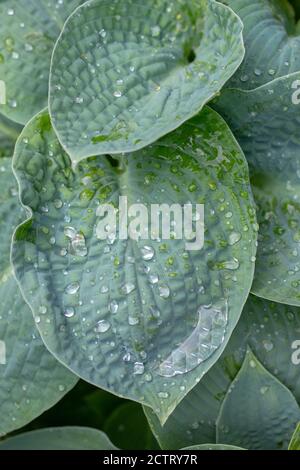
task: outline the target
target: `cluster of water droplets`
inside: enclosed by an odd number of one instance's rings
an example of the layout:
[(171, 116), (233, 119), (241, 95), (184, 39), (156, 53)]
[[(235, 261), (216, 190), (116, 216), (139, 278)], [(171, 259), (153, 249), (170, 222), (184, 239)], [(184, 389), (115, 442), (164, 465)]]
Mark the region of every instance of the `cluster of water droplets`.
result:
[(171, 353), (169, 357), (160, 364), (159, 369), (159, 375), (166, 377), (172, 377), (180, 374), (184, 374), (192, 370), (208, 359), (221, 345), (224, 341), (228, 319), (228, 304), (225, 299), (217, 304), (200, 307), (198, 313), (199, 317), (197, 325), (188, 338), (175, 350)]

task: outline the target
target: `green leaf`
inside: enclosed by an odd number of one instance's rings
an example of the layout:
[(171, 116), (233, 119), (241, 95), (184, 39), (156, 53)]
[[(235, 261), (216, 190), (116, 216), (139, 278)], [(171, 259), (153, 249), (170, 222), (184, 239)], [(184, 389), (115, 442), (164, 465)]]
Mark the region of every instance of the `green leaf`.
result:
[(11, 121), (0, 115), (0, 158), (5, 157), (12, 157), (14, 149), (15, 143), (23, 127)]
[(126, 401), (107, 392), (91, 385), (86, 382), (80, 380), (72, 390), (53, 407), (26, 426), (23, 432), (30, 431), (46, 427), (59, 426), (77, 426), (79, 423), (86, 427), (90, 427), (102, 430), (104, 425), (115, 409), (123, 405)]
[(282, 77), (300, 70), (300, 57), (298, 52), (300, 45), (300, 29), (295, 20), (295, 14), (293, 9), (287, 0), (244, 0), (224, 0), (223, 2), (230, 6), (239, 16), (243, 22), (244, 26), (244, 31), (243, 33), (246, 52), (244, 60), (237, 72), (229, 82), (229, 87), (238, 88), (246, 90), (254, 89), (273, 80), (275, 78)]
[(106, 433), (116, 445), (120, 448), (128, 450), (150, 450), (159, 449), (159, 447), (153, 436), (141, 406), (135, 403), (126, 403), (115, 409), (115, 410), (108, 419), (103, 428)]
[(193, 0), (171, 3), (167, 0), (90, 0), (75, 11), (68, 20), (54, 50), (50, 78), (50, 112), (54, 127), (63, 146), (75, 162), (83, 158), (97, 154), (128, 152), (140, 149), (180, 126), (184, 122), (198, 113), (207, 102), (218, 92), (239, 66), (243, 58), (242, 24), (239, 19), (229, 8), (209, 0)]
[(300, 450), (300, 423), (298, 423), (298, 424), (290, 442), (288, 450), (293, 450), (291, 451)]
[(201, 445), (197, 445), (189, 447), (184, 448), (181, 450), (198, 450), (221, 451), (227, 450), (231, 451), (236, 450), (245, 450), (245, 449), (238, 447), (229, 445), (217, 444), (203, 444)]
[(48, 428), (18, 435), (8, 439), (0, 443), (0, 451), (11, 450), (117, 450), (104, 433), (95, 429), (82, 427), (57, 427), (55, 428)]
[(217, 442), (228, 443), (253, 450), (280, 450), (287, 449), (293, 431), (300, 418), (300, 409), (292, 393), (281, 383), (265, 369), (250, 350), (248, 350), (243, 365), (237, 376), (231, 385), (223, 402), (217, 422)]
[(240, 320), (223, 354), (219, 360), (203, 378), (199, 384), (184, 398), (162, 429), (154, 413), (145, 407), (145, 411), (153, 432), (161, 447), (167, 449), (176, 449), (187, 446), (217, 442), (215, 429), (216, 422), (223, 400), (232, 381), (236, 376), (243, 362), (247, 348), (249, 345), (261, 363), (289, 389), (300, 404), (300, 378), (299, 374), (300, 352), (300, 312), (298, 308), (267, 301), (251, 295), (247, 302)]
[(2, 158), (0, 165), (0, 250), (1, 254), (0, 261), (0, 392), (0, 436), (8, 433), (23, 426), (52, 406), (65, 395), (67, 391), (73, 387), (77, 379), (55, 360), (46, 349), (34, 324), (30, 309), (25, 303), (14, 277), (9, 257), (11, 239), (14, 225), (24, 217), (17, 196), (16, 183), (11, 170), (12, 158)]
[[(131, 154), (121, 167), (110, 157), (95, 157), (85, 161), (73, 169), (69, 158), (59, 145), (46, 112), (39, 114), (26, 126), (17, 144), (13, 165), (19, 180), (22, 203), (32, 211), (32, 216), (18, 228), (14, 237), (13, 258), (17, 276), (24, 295), (35, 315), (40, 317), (38, 328), (47, 346), (62, 362), (84, 379), (114, 393), (148, 405), (153, 408), (163, 422), (187, 393), (220, 356), (238, 320), (251, 285), (256, 247), (256, 221), (245, 159), (227, 126), (214, 111), (205, 109), (201, 115), (147, 149)], [(139, 202), (148, 212), (152, 204), (205, 204), (205, 228), (204, 249), (187, 251), (186, 240), (175, 238), (167, 241), (159, 228), (150, 239), (120, 239), (118, 230), (115, 236), (101, 241), (99, 205), (108, 204), (118, 208), (120, 196), (128, 197), (128, 205)], [(46, 315), (38, 315), (41, 307), (46, 309)]]
[(48, 83), (51, 55), (56, 40), (63, 26), (65, 20), (74, 9), (83, 2), (79, 0), (70, 0), (62, 2), (58, 0), (1, 0), (0, 5), (0, 40), (1, 44), (0, 63), (0, 80), (4, 80), (6, 87), (6, 105), (0, 105), (0, 112), (14, 121), (24, 124), (35, 114), (47, 105)]
[(243, 149), (249, 163), (252, 186), (256, 203), (258, 207), (258, 221), (260, 225), (259, 242), (255, 276), (252, 292), (261, 297), (292, 305), (300, 306), (300, 246), (300, 202), (300, 151), (299, 114), (300, 104), (296, 104), (296, 93), (300, 93), (295, 86), (300, 81), (300, 72), (274, 81), (253, 91), (225, 90), (214, 107), (226, 118)]

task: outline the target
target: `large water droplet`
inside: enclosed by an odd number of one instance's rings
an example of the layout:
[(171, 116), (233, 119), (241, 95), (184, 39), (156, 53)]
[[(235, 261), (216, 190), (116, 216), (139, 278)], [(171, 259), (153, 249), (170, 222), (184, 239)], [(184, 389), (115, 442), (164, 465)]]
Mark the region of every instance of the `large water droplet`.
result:
[(182, 344), (173, 351), (168, 358), (161, 363), (159, 367), (159, 375), (166, 377), (172, 377), (180, 374), (184, 374), (192, 370), (205, 361), (223, 344), (228, 320), (228, 304), (225, 299), (216, 304), (205, 306), (201, 306), (198, 311), (199, 318), (197, 325), (190, 335), (184, 340)]

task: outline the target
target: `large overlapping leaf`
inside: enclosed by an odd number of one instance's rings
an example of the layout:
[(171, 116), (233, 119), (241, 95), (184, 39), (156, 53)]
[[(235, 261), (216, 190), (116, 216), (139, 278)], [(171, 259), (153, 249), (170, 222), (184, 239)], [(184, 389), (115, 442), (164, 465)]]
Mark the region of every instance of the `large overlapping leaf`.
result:
[(294, 0), (294, 5), (297, 9), (296, 15), (291, 3), (286, 0), (224, 0), (223, 2), (231, 7), (240, 17), (244, 25), (244, 30), (243, 34), (245, 43), (246, 52), (244, 60), (237, 72), (229, 82), (230, 87), (238, 88), (247, 90), (254, 89), (273, 80), (295, 72), (300, 71), (300, 57), (298, 52), (300, 45), (300, 23), (298, 22), (299, 4), (297, 5), (298, 0)]
[[(56, 138), (46, 112), (39, 114), (25, 128), (17, 144), (14, 165), (19, 180), (23, 204), (31, 209), (32, 217), (18, 228), (14, 237), (13, 256), (16, 273), (24, 295), (38, 320), (38, 328), (49, 349), (65, 364), (83, 378), (105, 389), (151, 406), (163, 421), (217, 359), (224, 348), (238, 319), (250, 288), (255, 259), (257, 226), (244, 156), (224, 121), (213, 111), (205, 109), (201, 115), (146, 149), (133, 153), (118, 166), (111, 157), (94, 157), (84, 161), (75, 170)], [(169, 240), (163, 239), (160, 226), (153, 239), (119, 240), (119, 232), (103, 241), (99, 233), (99, 205), (108, 204), (118, 207), (120, 195), (128, 198), (128, 204), (143, 203), (148, 211), (151, 204), (205, 204), (204, 246), (202, 250), (187, 251), (185, 241), (174, 236)]]
[(0, 79), (6, 83), (6, 104), (0, 104), (0, 112), (11, 119), (24, 124), (47, 104), (49, 75), (51, 54), (56, 40), (63, 26), (65, 20), (74, 9), (83, 2), (79, 0), (69, 0), (65, 1), (55, 0), (1, 0), (0, 5), (0, 40), (1, 44), (0, 59)]
[(14, 227), (24, 216), (21, 210), (17, 195), (17, 186), (11, 170), (12, 159), (4, 157), (0, 159), (0, 245), (1, 249), (0, 262), (0, 398), (0, 436), (23, 426), (52, 406), (75, 384), (77, 378), (56, 361), (46, 349), (35, 326), (30, 310), (23, 299), (13, 275), (13, 271), (10, 262), (10, 245)]
[[(236, 376), (243, 362), (248, 345), (264, 367), (292, 392), (300, 404), (299, 348), (300, 340), (300, 312), (298, 308), (267, 301), (251, 295), (248, 300), (239, 323), (219, 361), (214, 365), (201, 381), (185, 398), (170, 417), (165, 426), (161, 427), (157, 419), (149, 409), (145, 408), (146, 414), (155, 435), (162, 448), (174, 449), (186, 446), (216, 442), (216, 423), (222, 403), (230, 385)], [(246, 388), (242, 395), (246, 395)]]
[(82, 427), (77, 427), (64, 427), (48, 428), (21, 434), (10, 438), (0, 443), (0, 451), (11, 450), (85, 450), (117, 450), (104, 433), (95, 429)]
[(289, 450), (293, 450), (292, 451), (296, 450), (300, 450), (300, 423), (299, 423), (296, 428), (296, 430), (295, 430), (289, 445)]
[(197, 445), (189, 447), (184, 448), (183, 450), (203, 450), (218, 451), (222, 451), (229, 450), (227, 451), (240, 450), (246, 450), (239, 447), (229, 445), (217, 444), (203, 444), (201, 445)]
[(296, 425), (300, 418), (300, 409), (292, 393), (264, 368), (251, 351), (248, 350), (243, 364), (237, 376), (231, 385), (222, 404), (217, 423), (217, 442), (234, 445), (254, 450), (282, 450), (287, 448)]
[(300, 169), (300, 73), (296, 73), (276, 80), (253, 91), (225, 90), (215, 106), (227, 120), (244, 151), (250, 167), (251, 182), (258, 211), (258, 221), (260, 225), (259, 242), (255, 277), (252, 292), (264, 298), (288, 304), (300, 306)]
[(204, 104), (218, 92), (235, 71), (243, 59), (242, 25), (238, 17), (227, 7), (211, 0), (183, 0), (171, 3), (167, 0), (91, 0), (80, 7), (69, 18), (55, 48), (52, 61), (50, 79), (50, 114), (61, 143), (75, 161), (97, 154), (128, 152), (144, 147), (176, 128), (200, 111)]

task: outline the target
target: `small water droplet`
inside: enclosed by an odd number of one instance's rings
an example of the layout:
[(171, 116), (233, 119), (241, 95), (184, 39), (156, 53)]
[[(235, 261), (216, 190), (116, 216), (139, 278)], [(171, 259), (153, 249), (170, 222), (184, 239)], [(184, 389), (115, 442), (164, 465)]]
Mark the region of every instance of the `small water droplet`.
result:
[(139, 362), (136, 362), (134, 365), (134, 375), (140, 375), (144, 373), (144, 368), (145, 370), (144, 364)]
[(72, 307), (67, 307), (64, 312), (64, 316), (68, 318), (72, 318), (75, 314), (75, 309)]
[(111, 326), (109, 322), (105, 320), (102, 320), (97, 323), (97, 330), (99, 333), (103, 333), (107, 332), (110, 328)]
[(169, 397), (169, 393), (167, 392), (158, 392), (158, 397), (162, 399), (167, 399)]
[(80, 287), (80, 284), (77, 282), (75, 282), (70, 284), (66, 287), (65, 292), (66, 294), (73, 295), (77, 293)]
[(113, 300), (112, 300), (109, 305), (109, 311), (114, 314), (117, 313), (119, 306), (117, 301)]
[(160, 286), (159, 287), (159, 293), (160, 297), (165, 298), (163, 299), (167, 299), (170, 295), (170, 290), (168, 286), (166, 285), (162, 285)]
[(149, 261), (153, 259), (155, 253), (153, 248), (149, 246), (144, 246), (141, 250), (141, 252), (143, 260), (148, 261)]
[(121, 287), (121, 290), (123, 294), (128, 295), (135, 290), (136, 286), (132, 283), (127, 283)]

